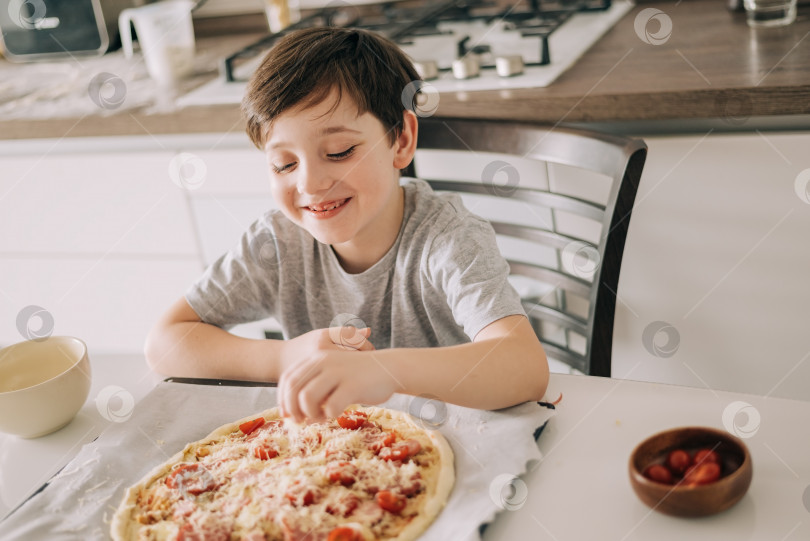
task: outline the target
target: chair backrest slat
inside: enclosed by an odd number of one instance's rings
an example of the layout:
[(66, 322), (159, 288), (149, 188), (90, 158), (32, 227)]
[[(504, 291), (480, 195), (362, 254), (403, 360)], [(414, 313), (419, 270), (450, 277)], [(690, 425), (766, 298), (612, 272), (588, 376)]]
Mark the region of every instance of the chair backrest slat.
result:
[(584, 336), (589, 332), (587, 321), (572, 315), (550, 307), (545, 305), (539, 304), (530, 300), (523, 300), (522, 304), (529, 317), (534, 317), (541, 318), (556, 325), (572, 330)]
[(510, 274), (527, 277), (543, 283), (550, 284), (583, 297), (588, 298), (591, 290), (591, 284), (583, 279), (572, 276), (558, 270), (538, 265), (507, 259), (510, 267)]
[(558, 249), (562, 249), (574, 242), (586, 242), (581, 239), (547, 230), (496, 221), (490, 222), (497, 234), (511, 237), (535, 242)]
[(556, 194), (547, 191), (519, 188), (504, 190), (504, 195), (499, 195), (497, 190), (479, 181), (477, 183), (462, 181), (432, 180), (424, 179), (437, 191), (454, 191), (466, 193), (515, 199), (553, 209), (573, 213), (597, 221), (602, 221), (604, 217), (604, 207), (578, 198)]
[(585, 356), (576, 353), (567, 348), (546, 340), (541, 337), (540, 341), (543, 346), (548, 357), (558, 360), (567, 364), (576, 370), (588, 374), (589, 359)]

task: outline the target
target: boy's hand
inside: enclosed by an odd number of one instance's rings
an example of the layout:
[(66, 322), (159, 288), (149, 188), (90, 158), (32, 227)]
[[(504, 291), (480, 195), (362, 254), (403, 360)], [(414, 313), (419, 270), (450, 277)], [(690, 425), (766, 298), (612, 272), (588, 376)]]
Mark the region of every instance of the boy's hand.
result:
[[(374, 348), (366, 339), (355, 349), (339, 340), (332, 342), (336, 336), (335, 329), (324, 329), (311, 332), (289, 341), (289, 354), (296, 355), (295, 363), (286, 365), (278, 384), (278, 400), (283, 413), (290, 416), (298, 423), (306, 419), (316, 422), (340, 415), (347, 405), (358, 402), (374, 404), (386, 401), (396, 390), (398, 386), (394, 378), (373, 355)], [(369, 332), (364, 329), (364, 336), (368, 338)]]
[(292, 339), (283, 342), (281, 353), (281, 374), (285, 373), (300, 362), (310, 358), (320, 353), (334, 351), (370, 351), (376, 349), (368, 339), (371, 330), (367, 328), (359, 329), (348, 326), (314, 330)]

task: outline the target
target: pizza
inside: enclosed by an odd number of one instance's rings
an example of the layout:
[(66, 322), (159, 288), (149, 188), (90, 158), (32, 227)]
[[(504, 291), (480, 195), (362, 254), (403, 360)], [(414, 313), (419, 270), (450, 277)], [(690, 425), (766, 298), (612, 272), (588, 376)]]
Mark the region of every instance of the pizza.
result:
[(413, 540), (426, 530), (445, 505), (455, 481), (452, 449), (438, 430), (425, 430), (406, 413), (378, 407), (354, 407), (327, 422), (301, 425), (280, 417), (278, 407), (224, 426), (199, 441), (186, 445), (184, 449), (128, 489), (112, 520), (111, 532), (113, 540), (288, 541), (326, 541)]

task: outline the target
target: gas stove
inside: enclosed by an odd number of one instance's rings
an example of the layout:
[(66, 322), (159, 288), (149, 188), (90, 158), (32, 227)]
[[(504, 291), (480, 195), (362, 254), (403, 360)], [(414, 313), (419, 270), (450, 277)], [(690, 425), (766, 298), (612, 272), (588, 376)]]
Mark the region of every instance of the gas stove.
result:
[(541, 87), (549, 86), (633, 7), (630, 0), (521, 0), (514, 3), (494, 2), (490, 0), (444, 0), (415, 7), (411, 4), (385, 3), (366, 5), (351, 5), (345, 2), (332, 2), (330, 6), (311, 13), (281, 32), (267, 36), (224, 59), (221, 66), (221, 77), (178, 99), (178, 105), (233, 104), (240, 102), (249, 78), (266, 53), (279, 38), (295, 29), (327, 25), (363, 28), (380, 33), (398, 44), (413, 61), (418, 72), (439, 93)]

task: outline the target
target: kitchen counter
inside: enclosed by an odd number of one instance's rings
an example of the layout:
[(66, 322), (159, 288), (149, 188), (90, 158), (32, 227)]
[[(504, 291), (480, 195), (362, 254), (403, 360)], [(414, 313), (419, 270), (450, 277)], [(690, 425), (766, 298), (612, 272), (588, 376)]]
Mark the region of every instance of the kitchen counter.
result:
[[(643, 3), (632, 10), (571, 68), (547, 88), (441, 94), (438, 116), (519, 119), (551, 123), (620, 124), (716, 121), (730, 129), (752, 129), (759, 125), (787, 123), (791, 128), (810, 128), (810, 6), (801, 6), (796, 23), (780, 29), (750, 29), (746, 24), (744, 14), (727, 12), (724, 2), (706, 0), (676, 3), (664, 2)], [(201, 106), (158, 110), (146, 107), (103, 115), (96, 114), (78, 117), (0, 120), (0, 139), (222, 132), (242, 131), (243, 123), (237, 106)], [(216, 59), (258, 39), (259, 33), (198, 39), (198, 52)], [(673, 22), (671, 36), (660, 38), (661, 44), (646, 43), (643, 24), (635, 28), (639, 13), (651, 7), (659, 10)], [(193, 81), (197, 87), (216, 75), (214, 62)], [(660, 30), (657, 21), (649, 21), (645, 30), (654, 36)], [(11, 65), (0, 60), (0, 77)]]

